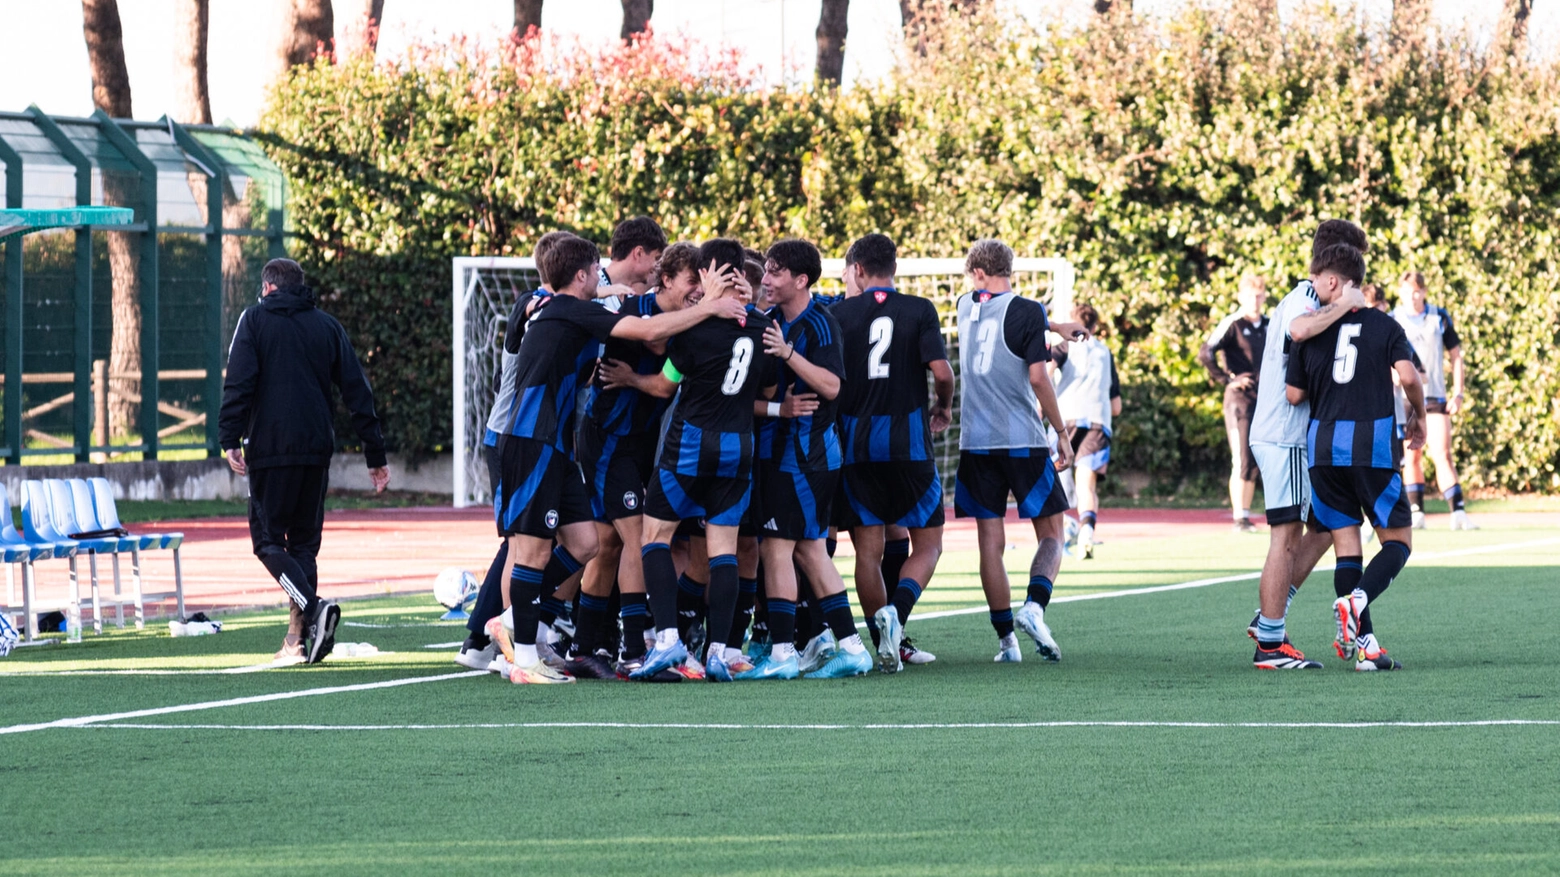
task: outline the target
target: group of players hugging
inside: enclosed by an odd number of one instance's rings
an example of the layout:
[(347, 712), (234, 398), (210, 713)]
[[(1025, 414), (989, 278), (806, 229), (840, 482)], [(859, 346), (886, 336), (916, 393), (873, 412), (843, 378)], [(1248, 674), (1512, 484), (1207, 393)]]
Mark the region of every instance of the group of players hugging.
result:
[[(896, 244), (880, 233), (859, 238), (848, 250), (841, 297), (814, 294), (823, 267), (818, 249), (803, 239), (778, 240), (763, 254), (729, 238), (670, 245), (654, 220), (639, 216), (616, 227), (606, 268), (595, 244), (565, 231), (544, 234), (535, 249), (542, 286), (517, 298), (506, 329), (501, 369), (484, 440), (501, 543), (482, 585), (456, 662), (522, 683), (565, 683), (581, 678), (668, 682), (850, 677), (935, 660), (905, 637), (905, 626), (941, 555), (945, 502), (931, 437), (950, 427), (955, 383), (934, 305), (895, 288)], [(1404, 444), (1424, 441), (1424, 401), (1402, 328), (1362, 300), (1365, 235), (1351, 223), (1330, 219), (1316, 231), (1309, 278), (1284, 299), (1273, 322), (1287, 342), (1268, 347), (1252, 435), (1265, 483), (1272, 543), (1261, 586), (1262, 608), (1250, 628), (1260, 669), (1319, 667), (1290, 645), (1284, 627), (1289, 599), (1329, 545), (1337, 551), (1337, 649), (1360, 669), (1396, 669), (1374, 635), (1368, 610), (1409, 557), (1409, 511), (1396, 467)], [(960, 400), (955, 514), (975, 519), (983, 587), (1002, 662), (1021, 662), (1020, 630), (1046, 661), (1061, 659), (1045, 617), (1065, 546), (1075, 539), (1089, 552), (1097, 507), (1095, 480), (1108, 464), (1111, 416), (1120, 410), (1119, 386), (1092, 307), (1079, 306), (1061, 323), (1012, 289), (1013, 251), (997, 239), (974, 242), (964, 263), (971, 290), (957, 298)], [(1003, 558), (1010, 495), (1038, 538), (1024, 600), (1016, 610)], [(837, 530), (848, 530), (855, 553), (855, 587), (872, 645), (863, 642), (832, 553)], [(1383, 544), (1368, 568), (1361, 563), (1360, 523), (1369, 516)]]

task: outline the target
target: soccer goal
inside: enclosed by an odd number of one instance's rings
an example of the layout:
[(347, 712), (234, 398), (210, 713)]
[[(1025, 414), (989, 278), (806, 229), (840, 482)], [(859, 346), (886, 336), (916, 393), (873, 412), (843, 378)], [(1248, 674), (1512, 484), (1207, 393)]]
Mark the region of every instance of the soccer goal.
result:
[[(453, 260), (453, 394), (454, 504), (460, 508), (492, 502), (482, 448), (486, 422), (492, 404), (508, 316), (518, 295), (541, 285), (532, 257), (459, 257)], [(955, 301), (968, 287), (961, 259), (901, 258), (896, 279), (902, 291), (929, 299), (938, 307), (950, 359), (957, 373), (958, 360)], [(1075, 280), (1074, 266), (1062, 258), (1016, 258), (1012, 283), (1019, 294), (1045, 302), (1051, 312), (1065, 315), (1071, 306)], [(933, 442), (949, 492), (958, 454), (958, 417), (952, 426)], [(824, 259), (823, 277), (815, 288), (822, 294), (842, 294), (844, 259)]]

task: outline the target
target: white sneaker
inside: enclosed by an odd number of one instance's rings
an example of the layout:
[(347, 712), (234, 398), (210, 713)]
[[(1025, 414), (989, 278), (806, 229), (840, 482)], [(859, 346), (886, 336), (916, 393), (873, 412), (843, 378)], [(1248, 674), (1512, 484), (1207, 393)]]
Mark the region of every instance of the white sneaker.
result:
[(903, 669), (903, 660), (901, 652), (901, 644), (903, 640), (903, 631), (896, 608), (891, 605), (885, 605), (874, 616), (874, 622), (878, 629), (880, 639), (877, 647), (878, 665), (880, 670), (885, 673), (897, 673)]
[(804, 674), (821, 669), (833, 655), (837, 648), (837, 642), (831, 630), (826, 630), (809, 641), (804, 649), (798, 656), (799, 664), (799, 671)]
[(1470, 520), (1465, 510), (1454, 510), (1451, 514), (1451, 529), (1455, 531), (1459, 530), (1468, 531), (1478, 530), (1480, 528)]
[(513, 667), (509, 660), (503, 654), (497, 654), (486, 669), (491, 673), (496, 673), (507, 679)]
[(1334, 603), (1333, 613), (1336, 625), (1335, 650), (1341, 660), (1351, 660), (1356, 653), (1360, 616), (1367, 607), (1367, 598), (1363, 590), (1356, 588), (1347, 596), (1337, 598)]
[(1060, 660), (1060, 649), (1044, 620), (1043, 610), (1037, 602), (1027, 601), (1014, 614), (1015, 625), (1027, 635), (1035, 641), (1038, 653), (1047, 661), (1055, 662)]
[(500, 654), (496, 643), (491, 642), (484, 648), (479, 650), (462, 648), (457, 654), (454, 659), (457, 664), (473, 670), (488, 670), (495, 659)]
[(1017, 639), (1016, 634), (1009, 634), (999, 640), (1000, 651), (992, 660), (997, 663), (1022, 663), (1022, 653)]
[(1092, 559), (1095, 544), (1094, 535), (1094, 525), (1083, 525), (1080, 529), (1078, 536), (1078, 545), (1082, 552), (1083, 559)]
[(1411, 529), (1422, 530), (1427, 528), (1426, 517), (1422, 510), (1411, 510)]

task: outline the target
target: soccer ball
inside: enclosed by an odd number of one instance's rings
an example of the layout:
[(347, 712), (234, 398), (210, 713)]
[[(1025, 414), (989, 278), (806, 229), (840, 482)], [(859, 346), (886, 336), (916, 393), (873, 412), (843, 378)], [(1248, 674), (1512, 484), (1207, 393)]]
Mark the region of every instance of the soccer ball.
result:
[(468, 608), (475, 600), (479, 587), (479, 582), (472, 573), (464, 569), (451, 567), (442, 571), (435, 580), (433, 590), (436, 601), (450, 610), (457, 610)]

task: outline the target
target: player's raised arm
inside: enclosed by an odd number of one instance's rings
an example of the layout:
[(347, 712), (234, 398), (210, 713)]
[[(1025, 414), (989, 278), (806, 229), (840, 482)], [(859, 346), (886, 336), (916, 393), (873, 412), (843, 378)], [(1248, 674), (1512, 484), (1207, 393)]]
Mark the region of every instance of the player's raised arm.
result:
[(1289, 336), (1293, 341), (1299, 342), (1307, 340), (1323, 332), (1344, 315), (1354, 310), (1369, 306), (1359, 286), (1349, 286), (1343, 291), (1338, 299), (1322, 307), (1313, 313), (1295, 317), (1290, 325)]
[(777, 325), (770, 325), (764, 331), (764, 342), (765, 352), (780, 361), (821, 398), (830, 401), (838, 397), (842, 384), (840, 376), (827, 368), (813, 363), (795, 350), (795, 345), (787, 342)]
[(712, 299), (707, 297), (697, 305), (680, 311), (663, 313), (646, 319), (626, 319), (618, 322), (612, 329), (612, 337), (648, 342), (664, 340), (680, 333), (709, 318), (741, 319), (745, 316), (746, 308), (742, 303), (732, 298), (722, 298)]

